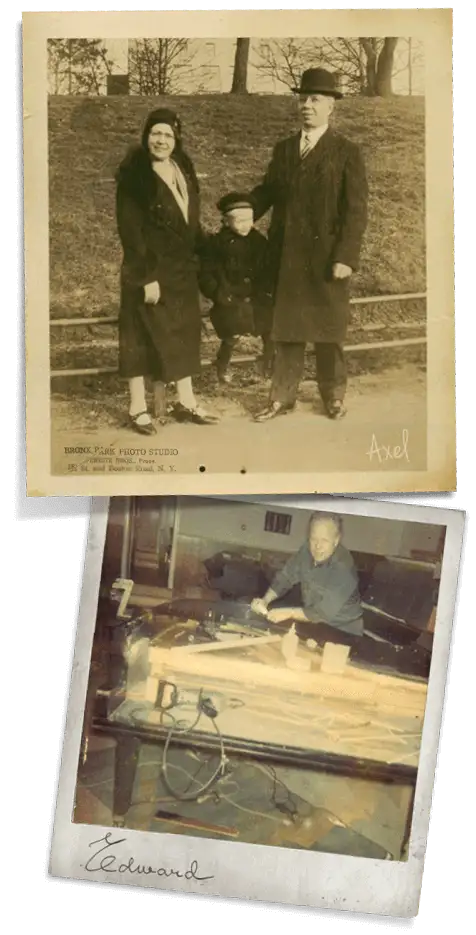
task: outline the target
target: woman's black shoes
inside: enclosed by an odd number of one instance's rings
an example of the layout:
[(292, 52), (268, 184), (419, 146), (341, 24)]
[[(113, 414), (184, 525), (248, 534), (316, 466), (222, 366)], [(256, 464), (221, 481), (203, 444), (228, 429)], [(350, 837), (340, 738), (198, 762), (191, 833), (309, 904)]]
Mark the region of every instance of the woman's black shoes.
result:
[(174, 416), (178, 422), (190, 422), (201, 425), (209, 425), (219, 423), (219, 418), (207, 412), (198, 406), (194, 409), (186, 407), (182, 403), (178, 402), (174, 408)]
[(129, 424), (132, 429), (139, 434), (149, 436), (157, 434), (156, 429), (151, 420), (145, 423), (138, 422), (138, 419), (142, 416), (148, 415), (147, 411), (144, 411), (133, 416), (130, 416), (130, 420)]

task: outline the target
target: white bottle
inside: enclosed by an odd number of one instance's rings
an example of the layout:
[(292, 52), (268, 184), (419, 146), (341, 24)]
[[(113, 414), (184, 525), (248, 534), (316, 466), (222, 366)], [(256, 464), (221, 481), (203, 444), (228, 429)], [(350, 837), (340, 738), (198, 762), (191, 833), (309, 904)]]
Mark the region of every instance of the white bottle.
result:
[(299, 643), (299, 639), (296, 633), (295, 624), (293, 623), (290, 629), (283, 637), (281, 641), (281, 653), (286, 660), (294, 659), (296, 655)]

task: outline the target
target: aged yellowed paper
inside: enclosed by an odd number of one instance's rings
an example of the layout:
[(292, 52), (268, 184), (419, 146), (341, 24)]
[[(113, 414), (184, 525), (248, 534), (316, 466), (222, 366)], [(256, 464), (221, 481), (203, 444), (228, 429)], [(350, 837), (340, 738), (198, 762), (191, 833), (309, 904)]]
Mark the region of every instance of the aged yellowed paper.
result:
[[(452, 490), (456, 484), (454, 373), (451, 10), (349, 11), (328, 11), (27, 14), (23, 16), (28, 494), (54, 494), (354, 492)], [(236, 217), (246, 217), (253, 209), (257, 230), (237, 230)], [(311, 150), (302, 152), (307, 123), (311, 128)], [(246, 30), (250, 40), (236, 40)]]

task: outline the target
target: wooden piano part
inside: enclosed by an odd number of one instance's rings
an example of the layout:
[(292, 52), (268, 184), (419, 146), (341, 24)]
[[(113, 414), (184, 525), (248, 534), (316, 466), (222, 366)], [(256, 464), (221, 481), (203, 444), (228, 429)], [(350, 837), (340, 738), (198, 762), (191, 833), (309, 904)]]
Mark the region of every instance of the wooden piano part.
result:
[[(206, 686), (217, 678), (229, 684), (231, 690), (236, 686), (276, 689), (281, 689), (289, 693), (317, 698), (334, 698), (373, 706), (383, 712), (389, 710), (422, 719), (424, 714), (427, 688), (426, 683), (369, 671), (348, 665), (343, 674), (328, 674), (320, 671), (320, 656), (313, 654), (311, 671), (297, 671), (287, 668), (277, 646), (268, 645), (273, 641), (268, 638), (257, 638), (254, 648), (248, 641), (239, 641), (240, 645), (232, 649), (229, 642), (217, 644), (222, 650), (218, 657), (215, 652), (185, 653), (177, 649), (170, 650), (159, 647), (151, 647), (149, 651), (150, 680), (164, 678), (175, 681), (191, 676), (202, 679)], [(257, 657), (258, 641), (266, 651), (266, 663)], [(301, 649), (299, 655), (309, 659), (309, 654)], [(275, 658), (271, 661), (271, 649)]]

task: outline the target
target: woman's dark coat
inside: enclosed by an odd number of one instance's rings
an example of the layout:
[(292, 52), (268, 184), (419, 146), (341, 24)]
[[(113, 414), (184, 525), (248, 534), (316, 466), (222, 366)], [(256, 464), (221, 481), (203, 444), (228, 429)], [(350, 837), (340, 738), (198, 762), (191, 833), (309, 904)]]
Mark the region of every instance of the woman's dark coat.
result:
[(202, 294), (214, 302), (210, 311), (210, 318), (218, 336), (221, 340), (244, 334), (268, 335), (271, 329), (272, 317), (271, 297), (269, 290), (267, 263), (267, 239), (254, 228), (245, 236), (240, 236), (224, 225), (218, 233), (209, 237), (202, 250), (199, 283)]
[(349, 318), (349, 279), (332, 280), (332, 267), (337, 261), (357, 270), (361, 245), (367, 222), (367, 184), (364, 164), (358, 146), (329, 128), (308, 155), (301, 160), (299, 149), (300, 134), (278, 142), (263, 182), (251, 193), (257, 219), (270, 208), (274, 208), (268, 234), (271, 267), (274, 273), (274, 300), (273, 339), (279, 342), (331, 342), (340, 343), (344, 340)]
[[(199, 193), (193, 166), (184, 154), (173, 154), (186, 179), (189, 198), (189, 219), (187, 223), (170, 189), (153, 171), (148, 154), (143, 147), (136, 147), (124, 160), (118, 172), (116, 201), (118, 230), (124, 253), (121, 271), (121, 298), (119, 322), (119, 372), (122, 377), (150, 376), (155, 380), (170, 382), (197, 373), (200, 369), (201, 318), (198, 294), (198, 264), (196, 251), (199, 234)], [(156, 306), (144, 303), (144, 285), (158, 280), (161, 294), (159, 302)]]

